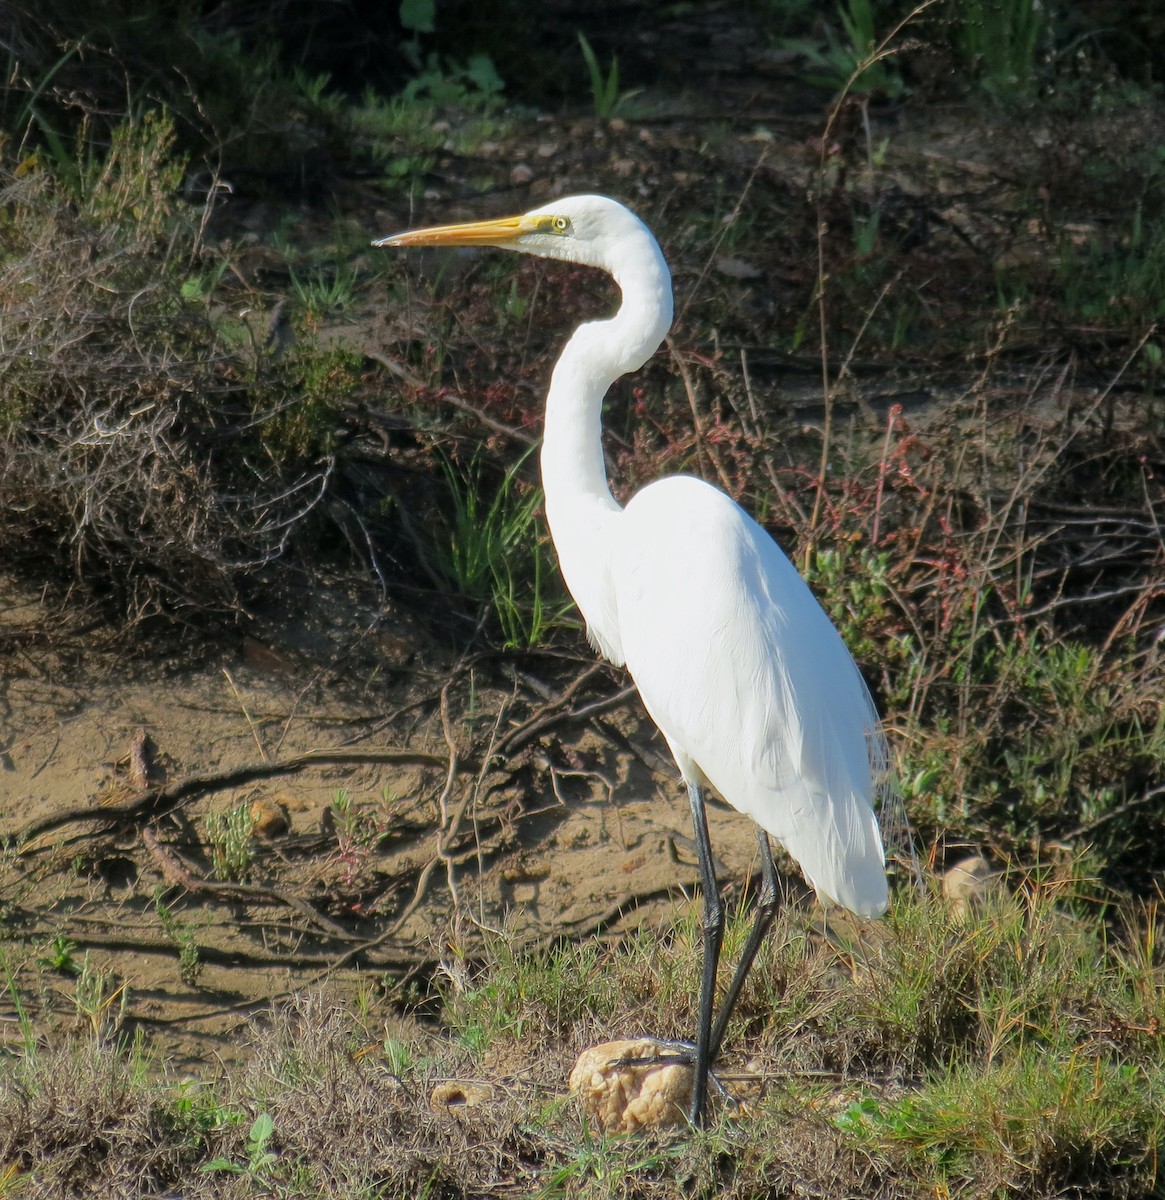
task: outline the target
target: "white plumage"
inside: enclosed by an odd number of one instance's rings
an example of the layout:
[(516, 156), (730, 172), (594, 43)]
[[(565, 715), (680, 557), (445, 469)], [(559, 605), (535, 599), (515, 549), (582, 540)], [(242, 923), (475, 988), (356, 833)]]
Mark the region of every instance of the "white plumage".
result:
[(616, 544), (613, 572), (624, 655), (649, 713), (664, 734), (686, 781), (707, 780), (726, 800), (783, 843), (822, 898), (870, 918), (885, 911), (887, 895), (881, 839), (870, 803), (885, 759), (873, 706), (852, 658), (823, 610), (775, 542), (730, 498), (697, 478), (671, 477), (648, 486), (628, 504)]
[(607, 482), (601, 439), (601, 405), (613, 380), (645, 363), (665, 337), (672, 319), (671, 274), (652, 234), (627, 208), (605, 197), (576, 195), (517, 217), (416, 231), (382, 239), (377, 245), (453, 244), (490, 245), (601, 267), (615, 277), (624, 299), (614, 318), (580, 325), (557, 360), (547, 399), (541, 466), (548, 519), (563, 574), (597, 649), (613, 663), (627, 665), (649, 713), (666, 738), (689, 790), (704, 888), (705, 958), (692, 1104), (692, 1121), (702, 1120), (708, 1063), (718, 1049), (732, 1004), (776, 906), (775, 879), (767, 838), (760, 839), (765, 882), (757, 924), (713, 1030), (711, 1013), (723, 920), (707, 838), (701, 789), (706, 782), (787, 848), (821, 898), (868, 917), (881, 914), (888, 904), (883, 849), (873, 806), (886, 772), (886, 748), (868, 691), (843, 641), (799, 575), (769, 535), (725, 494), (695, 477), (675, 476), (651, 483), (620, 509)]

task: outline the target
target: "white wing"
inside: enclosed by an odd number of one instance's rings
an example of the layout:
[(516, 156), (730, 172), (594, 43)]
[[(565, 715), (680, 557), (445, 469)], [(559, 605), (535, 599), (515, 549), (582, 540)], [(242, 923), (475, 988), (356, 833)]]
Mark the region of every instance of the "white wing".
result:
[(883, 849), (872, 804), (885, 771), (886, 751), (869, 693), (843, 641), (801, 578), (770, 536), (725, 494), (695, 478), (671, 477), (648, 486), (629, 503), (621, 520), (613, 558), (620, 638), (626, 661), (651, 716), (662, 730), (685, 778), (708, 781), (730, 803), (783, 843), (820, 895), (866, 917), (882, 913), (888, 904)]

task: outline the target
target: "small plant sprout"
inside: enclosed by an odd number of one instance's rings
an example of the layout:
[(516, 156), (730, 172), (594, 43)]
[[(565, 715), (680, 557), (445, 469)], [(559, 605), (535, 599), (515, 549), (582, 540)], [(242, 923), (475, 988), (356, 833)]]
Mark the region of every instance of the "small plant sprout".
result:
[(270, 1173), (271, 1168), (278, 1162), (278, 1155), (267, 1149), (275, 1130), (274, 1120), (268, 1113), (262, 1112), (255, 1119), (250, 1128), (246, 1144), (246, 1160), (241, 1162), (218, 1156), (198, 1169), (205, 1173), (219, 1172), (253, 1177), (256, 1182), (262, 1182)]
[(592, 46), (581, 30), (578, 34), (578, 40), (588, 74), (595, 117), (602, 122), (618, 116), (631, 99), (639, 95), (642, 89), (620, 91), (618, 57), (613, 55), (609, 69), (604, 75)]
[(858, 97), (883, 96), (894, 100), (906, 90), (901, 74), (891, 62), (885, 44), (879, 44), (876, 26), (878, 14), (873, 0), (844, 0), (836, 9), (842, 32), (841, 36), (829, 25), (825, 26), (826, 46), (809, 39), (792, 39), (785, 41), (786, 48), (800, 53), (808, 60), (811, 72), (807, 77), (810, 81), (835, 93), (846, 91)]
[(390, 1074), (399, 1078), (405, 1076), (414, 1066), (415, 1056), (412, 1047), (405, 1042), (387, 1034), (384, 1039), (383, 1048), (386, 1068)]
[(76, 958), (77, 944), (63, 934), (58, 934), (52, 940), (45, 955), (38, 960), (44, 966), (55, 971), (75, 975), (80, 973), (81, 967)]
[(101, 1039), (109, 1032), (115, 1032), (120, 1028), (129, 998), (126, 981), (118, 981), (115, 971), (99, 969), (86, 950), (77, 973), (74, 988), (74, 1001), (78, 1015), (88, 1020), (95, 1038)]
[(314, 267), (302, 274), (294, 269), (290, 268), (292, 290), (309, 321), (317, 321), (324, 317), (344, 312), (353, 302), (358, 276), (355, 268), (339, 263), (332, 269)]
[(206, 835), (210, 843), (213, 870), (216, 878), (223, 882), (244, 881), (249, 877), (254, 857), (254, 822), (248, 804), (242, 804), (232, 808), (207, 814), (205, 822)]
[(347, 790), (339, 788), (334, 794), (330, 807), (330, 814), (337, 845), (337, 858), (345, 867), (344, 885), (351, 888), (371, 857), (386, 828), (386, 821), (375, 810), (377, 806), (356, 806)]
[(223, 260), (202, 271), (191, 274), (182, 283), (180, 293), (183, 299), (192, 303), (207, 301), (214, 294), (229, 266), (229, 261)]
[(202, 967), (198, 946), (189, 923), (178, 916), (170, 905), (163, 900), (163, 889), (157, 888), (154, 897), (155, 911), (164, 931), (177, 945), (179, 952), (179, 976), (189, 986), (196, 986)]

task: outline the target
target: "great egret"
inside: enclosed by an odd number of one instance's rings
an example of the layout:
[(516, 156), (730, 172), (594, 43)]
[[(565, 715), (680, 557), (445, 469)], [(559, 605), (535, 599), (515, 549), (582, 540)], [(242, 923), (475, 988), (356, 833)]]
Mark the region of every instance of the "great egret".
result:
[[(675, 476), (652, 482), (621, 508), (609, 491), (601, 439), (601, 408), (605, 392), (618, 377), (643, 365), (665, 338), (673, 317), (670, 272), (653, 234), (629, 209), (604, 196), (562, 198), (523, 215), (399, 233), (376, 241), (374, 246), (491, 246), (599, 267), (612, 275), (622, 291), (622, 305), (612, 318), (580, 325), (558, 359), (547, 395), (541, 465), (548, 522), (566, 583), (585, 619), (591, 643), (612, 663), (627, 667), (653, 720), (664, 735), (688, 789), (702, 886), (704, 951), (690, 1116), (695, 1125), (703, 1120), (710, 1065), (718, 1052), (733, 1004), (777, 907), (777, 879), (767, 833), (786, 847), (820, 897), (865, 917), (880, 915), (888, 905), (884, 855), (873, 803), (885, 777), (887, 752), (874, 706), (854, 661), (821, 606), (772, 538), (728, 496), (697, 477)], [(724, 921), (708, 834), (702, 789), (707, 784), (757, 823), (763, 882), (755, 922), (714, 1027), (712, 1011)]]

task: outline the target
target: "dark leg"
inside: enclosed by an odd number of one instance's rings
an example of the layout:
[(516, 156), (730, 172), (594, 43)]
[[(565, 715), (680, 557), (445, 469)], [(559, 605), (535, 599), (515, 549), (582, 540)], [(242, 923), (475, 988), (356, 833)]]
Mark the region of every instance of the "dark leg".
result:
[(724, 928), (724, 915), (714, 868), (703, 796), (698, 785), (689, 783), (688, 788), (704, 902), (703, 921), (704, 951), (690, 1117), (693, 1124), (699, 1126), (703, 1124), (711, 1055), (711, 1023), (718, 964)]
[(732, 1012), (744, 982), (761, 944), (771, 925), (779, 904), (778, 884), (776, 870), (767, 833), (758, 827), (757, 831), (762, 875), (762, 887), (758, 898), (756, 918), (741, 958), (737, 966), (710, 1037), (709, 1062), (715, 1062)]

